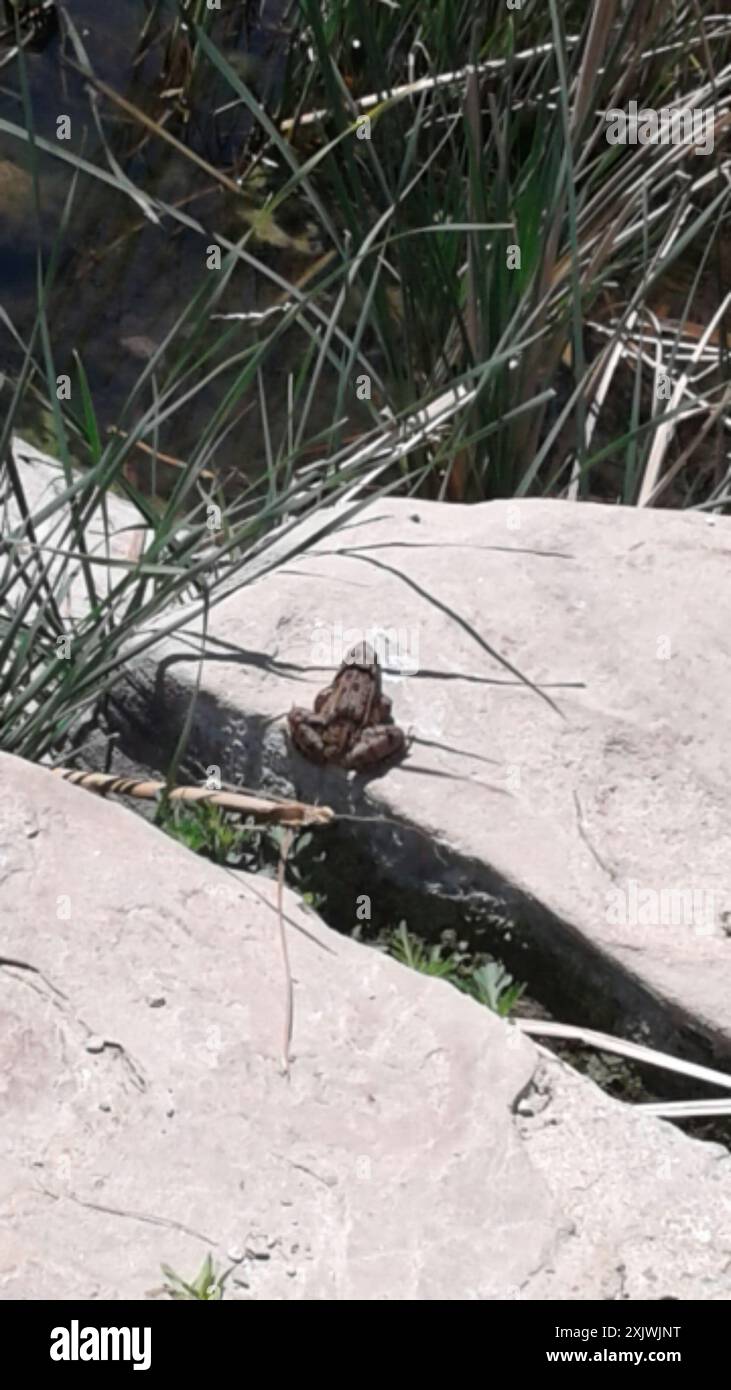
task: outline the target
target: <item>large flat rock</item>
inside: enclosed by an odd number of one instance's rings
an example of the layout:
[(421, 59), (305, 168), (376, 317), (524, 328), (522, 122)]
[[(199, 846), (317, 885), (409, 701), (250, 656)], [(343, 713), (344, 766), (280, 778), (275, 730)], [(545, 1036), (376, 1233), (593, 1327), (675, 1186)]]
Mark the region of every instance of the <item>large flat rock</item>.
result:
[[(510, 918), (508, 940), (492, 942), (516, 967), (550, 976), (550, 1002), (564, 1014), (618, 1027), (625, 1021), (670, 1048), (687, 1043), (695, 1056), (731, 1060), (731, 701), (731, 519), (555, 501), (494, 502), (471, 507), (385, 499), (373, 504), (334, 533), (213, 608), (202, 668), (198, 618), (165, 643), (115, 692), (123, 747), (130, 760), (164, 769), (202, 674), (190, 748), (196, 767), (219, 766), (226, 781), (290, 791), (372, 817), (356, 833), (378, 864), (402, 885), (459, 900), (472, 915), (489, 909)], [(408, 760), (371, 782), (311, 766), (289, 747), (284, 716), (292, 702), (307, 704), (331, 678), (343, 649), (362, 635), (383, 643), (392, 667), (385, 684), (398, 722), (414, 735)], [(378, 814), (417, 828), (411, 838), (372, 821)], [(541, 689), (539, 694), (504, 666), (505, 661)]]
[(284, 994), (273, 883), (217, 868), (197, 858), (129, 811), (72, 786), (45, 770), (0, 754), (0, 1028), (4, 1041), (0, 1104), (0, 1287), (4, 1298), (141, 1298), (161, 1282), (161, 1262), (190, 1279), (209, 1250), (219, 1270), (237, 1259), (228, 1294), (253, 1299), (727, 1298), (731, 1235), (731, 1164), (724, 1149), (690, 1140), (661, 1121), (625, 1109), (447, 984), (410, 972), (374, 950), (335, 935), (286, 892), (285, 909), (296, 991), (291, 1079), (280, 1073)]

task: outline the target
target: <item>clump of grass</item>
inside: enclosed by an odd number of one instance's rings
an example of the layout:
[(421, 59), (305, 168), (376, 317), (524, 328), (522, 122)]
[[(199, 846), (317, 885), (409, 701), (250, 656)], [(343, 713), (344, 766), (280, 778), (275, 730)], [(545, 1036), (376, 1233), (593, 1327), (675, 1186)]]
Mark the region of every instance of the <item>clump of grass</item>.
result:
[(388, 941), (388, 951), (396, 960), (412, 969), (424, 974), (448, 980), (454, 984), (458, 980), (463, 957), (459, 952), (449, 951), (445, 954), (445, 948), (440, 942), (427, 945), (407, 930), (406, 923), (402, 921)]
[[(201, 804), (187, 806), (163, 797), (158, 806), (155, 819), (159, 828), (195, 853), (217, 864), (274, 877), (278, 870), (287, 831), (283, 827), (274, 825), (257, 825), (248, 817), (243, 824), (219, 807)], [(314, 839), (312, 832), (302, 831), (292, 837), (286, 853), (285, 867), (286, 881), (297, 889), (306, 904), (317, 911), (324, 904), (325, 895), (312, 888), (309, 881)]]
[(402, 921), (394, 933), (385, 937), (386, 949), (399, 962), (421, 973), (445, 980), (469, 995), (502, 1017), (506, 1017), (514, 1010), (526, 987), (516, 982), (501, 963), (474, 956), (465, 950), (448, 948), (444, 943), (426, 944), (407, 929), (406, 923)]
[(271, 835), (270, 831), (237, 824), (218, 807), (204, 804), (188, 807), (162, 800), (158, 809), (155, 821), (161, 829), (195, 853), (200, 854), (218, 865), (260, 868), (266, 842)]

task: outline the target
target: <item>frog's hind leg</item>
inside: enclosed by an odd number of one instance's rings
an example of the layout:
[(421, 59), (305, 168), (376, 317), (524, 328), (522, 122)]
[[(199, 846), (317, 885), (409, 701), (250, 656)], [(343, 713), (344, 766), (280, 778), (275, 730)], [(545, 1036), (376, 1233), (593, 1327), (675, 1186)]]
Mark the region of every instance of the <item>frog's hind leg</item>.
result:
[(370, 725), (362, 734), (342, 760), (342, 765), (349, 770), (362, 771), (401, 755), (407, 747), (406, 737), (402, 729), (393, 723)]

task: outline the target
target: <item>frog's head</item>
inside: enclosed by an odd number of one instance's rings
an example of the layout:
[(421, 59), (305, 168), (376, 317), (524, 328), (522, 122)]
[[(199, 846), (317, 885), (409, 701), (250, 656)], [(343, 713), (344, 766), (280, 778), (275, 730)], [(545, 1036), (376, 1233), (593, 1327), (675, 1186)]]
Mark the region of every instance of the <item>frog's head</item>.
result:
[(378, 659), (375, 651), (366, 641), (361, 641), (353, 646), (345, 656), (343, 664), (347, 666), (352, 666), (366, 670), (371, 670), (378, 665)]

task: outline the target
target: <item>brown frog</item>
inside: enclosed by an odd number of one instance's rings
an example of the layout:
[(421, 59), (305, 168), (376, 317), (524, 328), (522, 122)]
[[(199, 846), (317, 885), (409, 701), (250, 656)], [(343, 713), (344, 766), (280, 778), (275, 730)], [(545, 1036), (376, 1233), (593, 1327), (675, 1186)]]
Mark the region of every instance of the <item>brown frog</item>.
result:
[(322, 764), (336, 764), (347, 769), (364, 770), (403, 751), (406, 745), (405, 733), (391, 719), (391, 700), (382, 694), (381, 670), (375, 653), (368, 643), (359, 643), (348, 652), (332, 683), (315, 697), (314, 712), (294, 706), (288, 716), (291, 737), (296, 747), (310, 760)]

